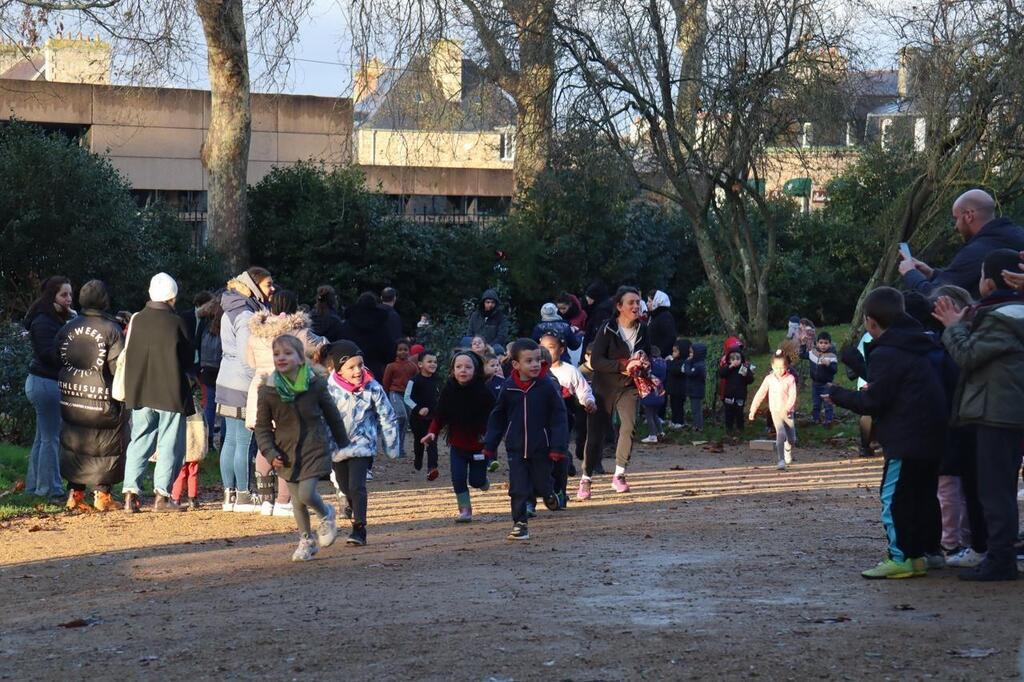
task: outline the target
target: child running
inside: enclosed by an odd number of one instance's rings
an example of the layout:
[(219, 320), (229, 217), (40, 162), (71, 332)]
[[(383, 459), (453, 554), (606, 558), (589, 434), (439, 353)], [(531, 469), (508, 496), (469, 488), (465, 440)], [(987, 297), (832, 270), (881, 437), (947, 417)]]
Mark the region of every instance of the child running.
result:
[(418, 373), (417, 363), (410, 360), (410, 346), (408, 341), (398, 341), (396, 348), (396, 359), (386, 366), (383, 378), (381, 383), (388, 395), (397, 418), (399, 433), (399, 457), (404, 457), (404, 437), (408, 421), (408, 409), (404, 401), (404, 394), (409, 381)]
[(405, 389), (404, 400), (410, 412), (410, 428), (413, 434), (414, 456), (414, 467), (416, 471), (422, 470), (424, 450), (426, 448), (428, 473), (427, 480), (432, 481), (438, 479), (438, 451), (436, 441), (423, 442), (433, 418), (440, 390), (440, 383), (435, 375), (438, 364), (437, 354), (432, 351), (424, 350), (419, 354), (418, 367), (419, 373), (409, 381)]
[(778, 469), (785, 470), (792, 461), (792, 447), (796, 441), (794, 414), (797, 398), (796, 377), (789, 371), (790, 365), (789, 355), (782, 349), (778, 349), (772, 354), (771, 371), (764, 379), (752, 402), (749, 413), (749, 420), (753, 421), (760, 405), (767, 395), (770, 414), (777, 434), (775, 449), (778, 460)]
[(399, 457), (398, 440), (398, 427), (394, 412), (383, 388), (363, 364), (362, 351), (354, 342), (345, 340), (332, 343), (328, 350), (328, 360), (332, 373), (328, 380), (328, 390), (342, 416), (349, 442), (334, 453), (332, 478), (339, 494), (346, 504), (344, 516), (352, 520), (352, 530), (346, 541), (349, 545), (364, 546), (367, 540), (366, 520), (367, 506), (366, 474), (376, 452), (380, 435), (382, 436), (386, 455), (393, 459)]
[(495, 402), (493, 395), (484, 382), (483, 368), (478, 356), (473, 351), (463, 350), (456, 352), (451, 361), (449, 378), (441, 391), (428, 432), (422, 439), (423, 445), (431, 445), (442, 430), (447, 428), (447, 439), (450, 446), (450, 464), (451, 478), (459, 509), (456, 523), (467, 523), (473, 520), (469, 486), (485, 491), (489, 489), (486, 459), (482, 452), (483, 446), (482, 437), (486, 431), (488, 418)]
[[(294, 336), (282, 335), (273, 340), (272, 347), (275, 370), (258, 389), (255, 435), (259, 447), (286, 483), (291, 495), (292, 511), (300, 532), (299, 544), (292, 556), (292, 561), (309, 561), (321, 547), (328, 547), (335, 541), (337, 534), (334, 507), (323, 502), (316, 489), (318, 480), (330, 472), (331, 444), (327, 439), (323, 424), (327, 424), (336, 445), (347, 446), (348, 439), (341, 415), (328, 392), (326, 382), (313, 374), (305, 359), (305, 351), (302, 342)], [(316, 535), (312, 535), (309, 513), (311, 507), (321, 519)]]
[[(573, 427), (586, 433), (586, 415), (596, 412), (596, 404), (591, 387), (578, 368), (562, 360), (562, 355), (566, 349), (560, 336), (554, 332), (545, 332), (540, 339), (540, 345), (547, 350), (553, 359), (549, 368), (550, 372), (559, 383), (561, 395), (565, 403), (567, 418), (567, 433), (572, 432)], [(571, 462), (568, 456), (554, 463), (553, 489), (559, 500), (561, 510), (567, 507), (567, 487), (568, 477), (575, 474), (571, 471)], [(582, 411), (582, 420), (578, 413)]]
[(507, 539), (519, 541), (529, 540), (527, 504), (537, 496), (542, 497), (548, 509), (553, 511), (559, 509), (559, 501), (552, 491), (552, 464), (566, 457), (568, 433), (564, 402), (554, 383), (542, 376), (541, 348), (533, 340), (520, 338), (511, 345), (509, 354), (512, 361), (512, 374), (506, 381), (488, 421), (484, 452), (486, 457), (494, 457), (500, 442), (504, 439), (508, 453), (509, 471), (509, 490), (513, 527)]

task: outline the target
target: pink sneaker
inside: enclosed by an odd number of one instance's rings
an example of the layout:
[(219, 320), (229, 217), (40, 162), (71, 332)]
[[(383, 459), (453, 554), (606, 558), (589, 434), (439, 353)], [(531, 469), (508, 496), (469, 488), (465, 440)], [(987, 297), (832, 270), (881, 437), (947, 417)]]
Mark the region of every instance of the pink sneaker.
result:
[(591, 481), (586, 479), (581, 479), (577, 493), (576, 499), (582, 501), (587, 500), (591, 498)]
[(625, 493), (630, 491), (630, 487), (627, 482), (624, 474), (622, 475), (613, 476), (612, 485), (613, 490), (618, 493)]

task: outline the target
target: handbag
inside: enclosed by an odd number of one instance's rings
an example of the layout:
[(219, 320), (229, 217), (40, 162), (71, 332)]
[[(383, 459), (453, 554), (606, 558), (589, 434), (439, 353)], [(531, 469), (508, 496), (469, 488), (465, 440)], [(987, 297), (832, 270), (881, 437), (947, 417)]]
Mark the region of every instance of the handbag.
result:
[(111, 388), (111, 396), (114, 400), (124, 403), (126, 392), (125, 381), (125, 372), (126, 358), (129, 344), (132, 325), (135, 315), (134, 313), (130, 320), (126, 331), (124, 348), (117, 358)]

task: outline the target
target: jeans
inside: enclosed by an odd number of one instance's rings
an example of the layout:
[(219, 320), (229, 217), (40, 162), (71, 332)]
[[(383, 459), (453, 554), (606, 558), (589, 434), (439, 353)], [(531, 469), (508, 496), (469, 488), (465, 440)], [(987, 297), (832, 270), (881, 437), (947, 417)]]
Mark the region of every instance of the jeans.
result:
[(815, 423), (819, 422), (823, 405), (824, 405), (825, 421), (826, 425), (834, 420), (834, 408), (832, 404), (824, 401), (821, 397), (822, 394), (827, 392), (827, 384), (815, 382), (812, 385), (812, 418)]
[(144, 407), (132, 411), (132, 438), (127, 450), (125, 478), (121, 492), (139, 494), (149, 457), (156, 451), (158, 456), (154, 474), (154, 492), (167, 497), (184, 461), (186, 445), (186, 418), (183, 414)]
[(450, 470), (453, 489), (457, 495), (468, 492), (470, 486), (478, 489), (484, 487), (487, 482), (487, 461), (483, 459), (474, 459), (474, 453), (451, 445), (450, 454)]
[(36, 416), (36, 429), (33, 444), (30, 452), (26, 480), (26, 492), (41, 496), (50, 496), (63, 495), (64, 489), (60, 471), (60, 433), (61, 427), (60, 392), (57, 381), (29, 374), (25, 386), (25, 393), (35, 410)]
[(286, 486), (293, 504), (293, 515), (301, 534), (306, 535), (311, 533), (311, 525), (309, 515), (309, 508), (313, 509), (324, 520), (328, 515), (328, 510), (326, 504), (320, 496), (317, 490), (318, 479), (311, 478), (295, 482), (286, 482)]
[(367, 503), (366, 474), (373, 459), (369, 457), (354, 457), (333, 463), (333, 472), (338, 492), (345, 496), (348, 506), (352, 508), (353, 518), (353, 524), (366, 524)]
[(249, 491), (249, 465), (250, 447), (252, 440), (252, 433), (245, 426), (244, 419), (239, 419), (224, 417), (225, 428), (220, 456), (220, 464), (222, 480), (222, 484), (225, 490)]
[(661, 432), (661, 420), (658, 415), (659, 411), (663, 405), (659, 406), (643, 405), (644, 414), (648, 425), (649, 435), (653, 435), (658, 436)]
[(394, 410), (398, 424), (398, 446), (399, 458), (404, 457), (404, 440), (406, 429), (408, 422), (408, 410), (404, 400), (404, 394), (395, 391), (389, 393), (390, 401)]
[[(216, 384), (207, 386), (203, 385), (205, 401), (203, 407), (204, 420), (207, 426), (208, 440), (213, 443), (218, 419), (216, 412)], [(221, 439), (223, 442), (225, 435), (223, 429), (223, 418), (221, 418)]]

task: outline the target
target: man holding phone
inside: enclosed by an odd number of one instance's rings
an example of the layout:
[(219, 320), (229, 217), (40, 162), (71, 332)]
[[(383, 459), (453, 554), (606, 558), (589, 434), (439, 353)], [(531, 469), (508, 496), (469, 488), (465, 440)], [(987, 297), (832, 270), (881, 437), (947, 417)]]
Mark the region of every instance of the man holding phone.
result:
[(1024, 229), (1006, 217), (996, 217), (996, 206), (993, 197), (981, 189), (972, 189), (959, 196), (953, 204), (952, 213), (955, 229), (966, 242), (946, 269), (935, 269), (911, 256), (908, 246), (901, 242), (899, 271), (907, 289), (918, 291), (927, 296), (933, 288), (947, 284), (957, 285), (969, 291), (974, 299), (981, 297), (978, 289), (981, 266), (987, 254), (997, 249), (1007, 248), (1024, 251)]

